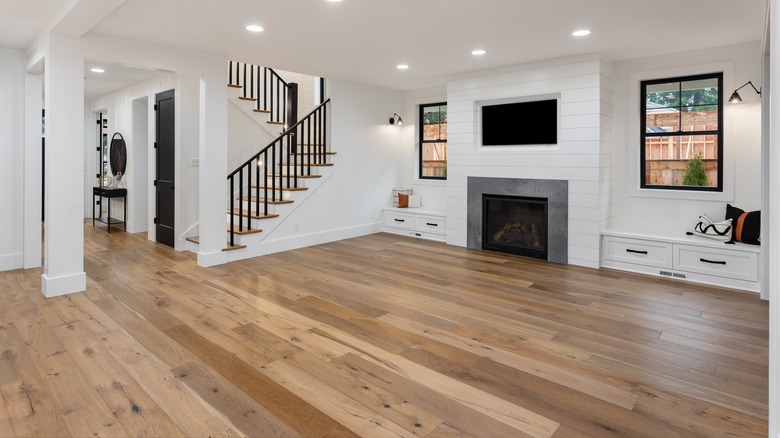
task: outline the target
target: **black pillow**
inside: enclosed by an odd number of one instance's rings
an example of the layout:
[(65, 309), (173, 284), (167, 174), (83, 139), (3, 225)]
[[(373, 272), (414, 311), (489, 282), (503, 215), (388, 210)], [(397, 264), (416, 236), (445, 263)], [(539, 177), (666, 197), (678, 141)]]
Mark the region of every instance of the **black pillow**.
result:
[(725, 219), (732, 219), (732, 241), (736, 241), (754, 245), (760, 245), (760, 211), (746, 212), (727, 203)]

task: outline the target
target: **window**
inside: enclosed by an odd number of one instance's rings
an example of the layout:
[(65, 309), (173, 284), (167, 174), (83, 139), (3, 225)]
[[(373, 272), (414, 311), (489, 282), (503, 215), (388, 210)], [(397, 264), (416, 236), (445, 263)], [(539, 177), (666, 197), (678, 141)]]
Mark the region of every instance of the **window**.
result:
[(420, 143), (419, 147), (420, 155), (419, 166), (421, 179), (446, 179), (447, 175), (447, 103), (436, 103), (434, 104), (426, 104), (420, 106), (419, 122), (420, 130), (419, 135)]
[(722, 73), (641, 81), (641, 132), (640, 175), (642, 188), (709, 191), (723, 192), (723, 154)]

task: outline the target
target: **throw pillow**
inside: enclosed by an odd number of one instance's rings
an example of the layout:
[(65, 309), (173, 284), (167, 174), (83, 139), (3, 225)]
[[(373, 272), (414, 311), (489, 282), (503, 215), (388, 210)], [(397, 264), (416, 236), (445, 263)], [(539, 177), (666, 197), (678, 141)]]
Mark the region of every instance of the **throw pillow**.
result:
[(760, 245), (760, 211), (745, 212), (745, 211), (729, 204), (727, 204), (725, 219), (732, 219), (732, 241), (736, 241), (748, 244)]
[(408, 198), (408, 207), (411, 208), (420, 208), (421, 206), (421, 200), (420, 195), (409, 195)]
[(409, 203), (409, 195), (400, 193), (398, 195), (398, 208), (407, 208)]

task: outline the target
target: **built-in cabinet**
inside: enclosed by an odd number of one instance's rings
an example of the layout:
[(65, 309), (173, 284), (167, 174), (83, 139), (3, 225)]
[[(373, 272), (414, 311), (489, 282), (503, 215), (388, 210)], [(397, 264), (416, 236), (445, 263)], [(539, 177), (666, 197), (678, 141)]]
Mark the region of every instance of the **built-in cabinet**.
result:
[(442, 241), (446, 241), (446, 217), (444, 213), (405, 208), (388, 208), (384, 210), (384, 224), (383, 231), (391, 233), (423, 238), (433, 240)]
[(601, 266), (611, 268), (647, 274), (756, 292), (760, 292), (761, 264), (761, 247), (739, 243), (729, 244), (695, 236), (684, 236), (672, 238), (649, 235), (617, 232), (603, 232), (602, 237), (602, 257)]

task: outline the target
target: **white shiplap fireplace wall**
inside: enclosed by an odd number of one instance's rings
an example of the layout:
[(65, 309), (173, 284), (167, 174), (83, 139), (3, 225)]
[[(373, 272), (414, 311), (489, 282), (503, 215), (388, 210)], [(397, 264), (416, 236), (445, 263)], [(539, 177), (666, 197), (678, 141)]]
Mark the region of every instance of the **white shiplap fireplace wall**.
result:
[[(613, 78), (611, 65), (596, 56), (569, 58), (461, 75), (451, 79), (447, 86), (448, 123), (447, 243), (460, 246), (467, 246), (467, 180), (468, 176), (506, 178), (569, 180), (568, 263), (597, 268), (600, 260), (600, 233), (611, 219), (611, 182)], [(481, 147), (479, 104), (528, 99), (536, 96), (542, 98), (559, 97), (560, 109), (559, 141), (557, 145), (543, 146)], [(508, 129), (523, 129), (519, 124)]]

